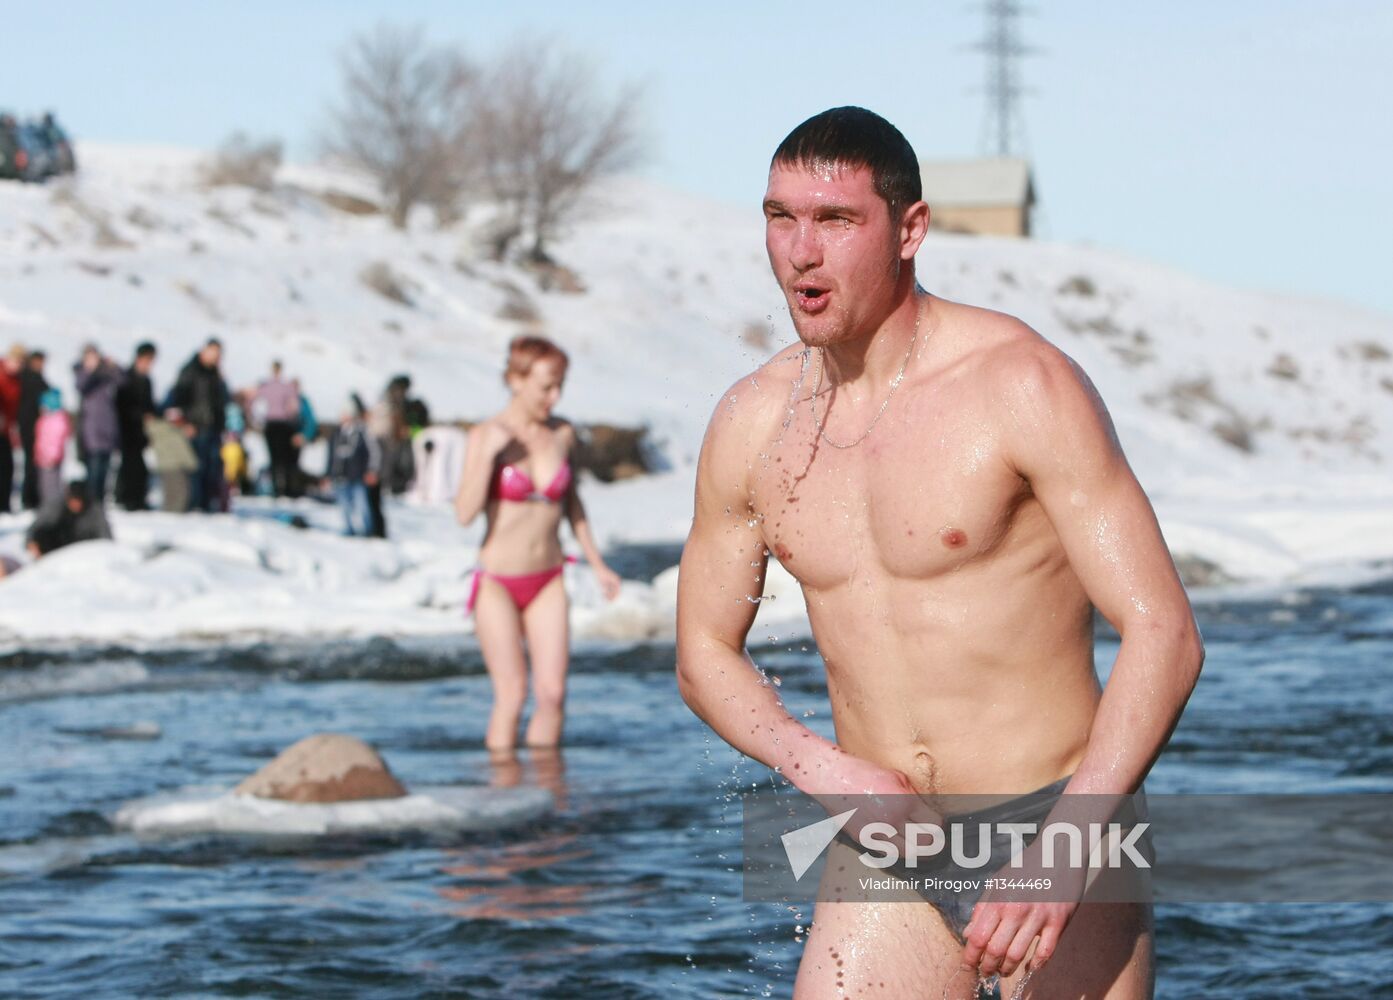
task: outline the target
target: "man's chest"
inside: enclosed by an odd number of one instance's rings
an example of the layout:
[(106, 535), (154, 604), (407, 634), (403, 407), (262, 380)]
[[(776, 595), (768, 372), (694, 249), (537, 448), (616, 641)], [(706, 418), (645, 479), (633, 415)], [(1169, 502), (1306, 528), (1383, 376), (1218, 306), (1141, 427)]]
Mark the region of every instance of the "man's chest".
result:
[(779, 443), (761, 456), (751, 499), (770, 553), (806, 586), (824, 590), (865, 574), (884, 574), (903, 579), (926, 579), (953, 571), (993, 553), (1009, 534), (1017, 507), (1030, 496), (1028, 486), (1008, 463), (999, 430), (989, 422), (968, 418), (931, 420), (929, 415), (910, 412), (897, 422), (878, 427), (854, 448), (838, 449), (820, 438), (809, 420), (796, 423)]

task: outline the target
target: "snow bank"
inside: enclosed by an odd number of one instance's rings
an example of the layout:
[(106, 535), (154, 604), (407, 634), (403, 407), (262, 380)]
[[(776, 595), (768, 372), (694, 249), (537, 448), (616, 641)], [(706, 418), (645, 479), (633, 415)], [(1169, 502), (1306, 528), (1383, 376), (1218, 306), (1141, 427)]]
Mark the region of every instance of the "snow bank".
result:
[(227, 792), (215, 794), (187, 792), (134, 801), (120, 807), (113, 818), (115, 828), (144, 836), (234, 835), (272, 838), (488, 831), (509, 828), (535, 819), (553, 809), (552, 792), (542, 788), (439, 787), (422, 789), (401, 798), (331, 803), (292, 803)]
[[(223, 337), (230, 381), (250, 385), (276, 356), (302, 381), (324, 420), (332, 420), (350, 389), (372, 397), (395, 371), (409, 372), (437, 418), (479, 418), (505, 402), (498, 368), (509, 337), (537, 329), (558, 340), (574, 357), (562, 410), (575, 419), (648, 425), (669, 471), (634, 482), (584, 485), (587, 504), (602, 543), (681, 541), (690, 521), (693, 471), (705, 422), (720, 392), (794, 335), (768, 268), (757, 206), (721, 206), (628, 178), (605, 189), (554, 251), (587, 289), (579, 295), (543, 290), (528, 270), (482, 259), (472, 248), (470, 224), (395, 232), (381, 216), (339, 212), (325, 193), (372, 194), (361, 178), (313, 166), (287, 166), (275, 192), (202, 188), (192, 150), (83, 145), (80, 176), (47, 186), (0, 185), (0, 338), (48, 348), (51, 376), (73, 402), (68, 364), (87, 339), (121, 359), (147, 337), (162, 346), (154, 377), (160, 391), (207, 334)], [(1049, 243), (932, 234), (917, 258), (921, 283), (936, 293), (1018, 315), (1084, 365), (1106, 399), (1132, 465), (1154, 503), (1175, 555), (1211, 561), (1229, 578), (1267, 585), (1359, 579), (1393, 566), (1393, 321), (1341, 305), (1233, 290), (1106, 250)], [(115, 542), (74, 547), (0, 582), (0, 642), (163, 642), (262, 636), (444, 635), (472, 628), (461, 613), (479, 541), (440, 505), (392, 508), (390, 542), (343, 539), (334, 509), (303, 503), (304, 532), (270, 519), (265, 505), (249, 504), (235, 518), (114, 514)], [(631, 639), (671, 635), (676, 577), (627, 583), (618, 602), (603, 603), (585, 567), (567, 569), (576, 633), (582, 639)], [(760, 609), (756, 636), (807, 627), (798, 589), (776, 569)], [(19, 553), (26, 517), (0, 517), (0, 553)], [(377, 264), (388, 268), (405, 301), (382, 296), (362, 275)], [(446, 470), (421, 487), (420, 499), (440, 502), (451, 490)]]

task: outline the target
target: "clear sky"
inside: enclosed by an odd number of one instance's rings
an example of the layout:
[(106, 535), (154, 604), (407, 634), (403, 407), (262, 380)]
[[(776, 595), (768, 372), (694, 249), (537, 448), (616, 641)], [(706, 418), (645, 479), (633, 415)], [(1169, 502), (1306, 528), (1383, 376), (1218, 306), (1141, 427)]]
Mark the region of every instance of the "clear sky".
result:
[[(770, 152), (792, 125), (831, 105), (858, 103), (882, 113), (905, 132), (923, 159), (976, 154), (981, 133), (983, 57), (968, 46), (983, 33), (982, 14), (967, 1), (865, 3), (773, 0), (684, 4), (649, 0), (512, 3), (351, 0), (128, 0), (12, 5), (3, 18), (5, 42), (0, 60), (0, 106), (27, 113), (53, 107), (78, 138), (212, 146), (236, 128), (284, 138), (295, 157), (312, 155), (316, 129), (336, 87), (336, 55), (350, 35), (383, 20), (424, 25), (431, 37), (484, 55), (523, 32), (545, 32), (594, 58), (608, 79), (642, 82), (654, 153), (644, 172), (676, 188), (758, 208)], [(1024, 25), (1028, 41), (1045, 51), (1025, 64), (1027, 79), (1039, 92), (1024, 105), (1046, 237), (1115, 247), (1230, 284), (1348, 300), (1393, 315), (1393, 117), (1385, 106), (1393, 87), (1393, 3), (1381, 0), (1178, 0), (1163, 4), (1038, 0)]]

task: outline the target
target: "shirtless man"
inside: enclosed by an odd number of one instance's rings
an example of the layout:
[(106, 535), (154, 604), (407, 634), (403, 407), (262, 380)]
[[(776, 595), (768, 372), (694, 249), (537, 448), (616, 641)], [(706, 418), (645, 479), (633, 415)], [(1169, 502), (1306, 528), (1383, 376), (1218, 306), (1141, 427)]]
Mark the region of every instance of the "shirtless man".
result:
[[(862, 108), (825, 111), (796, 128), (774, 154), (764, 206), (768, 255), (802, 343), (784, 350), (724, 395), (709, 425), (697, 476), (695, 516), (681, 564), (678, 606), (678, 680), (687, 704), (732, 746), (782, 773), (807, 794), (1024, 794), (1060, 781), (1066, 793), (1135, 793), (1169, 737), (1202, 667), (1203, 643), (1152, 510), (1121, 451), (1106, 409), (1086, 375), (1066, 355), (1014, 317), (929, 295), (916, 286), (913, 262), (930, 222), (913, 150), (894, 126)], [(965, 966), (1012, 986), (1031, 968), (1030, 997), (1145, 998), (1153, 990), (1151, 908), (1142, 903), (1006, 902), (978, 902), (960, 938), (935, 907), (900, 903), (818, 902), (794, 993), (801, 1000), (854, 996), (916, 997), (967, 996), (975, 981)], [(770, 553), (800, 582), (826, 675), (837, 742), (824, 739), (790, 716), (743, 650)], [(1091, 613), (1095, 606), (1123, 637), (1106, 691), (1096, 680)]]

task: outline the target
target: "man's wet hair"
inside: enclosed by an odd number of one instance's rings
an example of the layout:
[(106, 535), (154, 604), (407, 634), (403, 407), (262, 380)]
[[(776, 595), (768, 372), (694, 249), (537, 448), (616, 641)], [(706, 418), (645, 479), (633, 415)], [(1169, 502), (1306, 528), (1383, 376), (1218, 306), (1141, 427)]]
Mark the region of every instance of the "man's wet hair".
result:
[(898, 220), (904, 209), (922, 199), (922, 184), (917, 156), (901, 132), (881, 116), (861, 107), (847, 106), (827, 110), (806, 120), (790, 132), (775, 151), (771, 164), (816, 169), (828, 167), (864, 168), (870, 171), (876, 192), (888, 205), (892, 219)]

